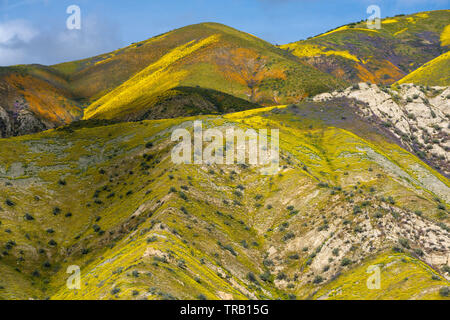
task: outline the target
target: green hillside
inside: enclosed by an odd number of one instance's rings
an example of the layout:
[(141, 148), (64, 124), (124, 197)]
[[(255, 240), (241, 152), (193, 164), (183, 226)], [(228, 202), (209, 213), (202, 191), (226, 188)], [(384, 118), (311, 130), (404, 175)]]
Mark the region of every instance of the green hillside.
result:
[[(449, 181), (394, 143), (382, 132), (357, 117), (343, 104), (306, 104), (297, 106), (257, 109), (221, 116), (207, 116), (112, 124), (99, 121), (79, 122), (63, 128), (33, 135), (0, 140), (1, 159), (0, 172), (0, 232), (1, 260), (0, 298), (5, 299), (204, 299), (266, 299), (321, 298), (337, 288), (346, 298), (371, 298), (376, 293), (361, 286), (363, 268), (367, 263), (385, 264), (381, 289), (376, 294), (376, 298), (444, 298), (438, 291), (450, 284), (444, 277), (449, 272), (431, 259), (449, 251)], [(280, 132), (281, 170), (277, 175), (262, 176), (258, 166), (236, 165), (174, 165), (169, 155), (175, 143), (170, 141), (171, 131), (180, 127), (192, 128), (193, 119), (202, 120), (204, 128), (215, 126), (223, 131), (231, 125), (244, 128), (278, 128)], [(71, 264), (81, 267), (81, 290), (70, 290), (66, 287), (67, 269)], [(418, 236), (426, 228), (428, 237)], [(432, 270), (420, 260), (433, 265)]]
[[(177, 86), (200, 87), (218, 91), (259, 104), (275, 104), (298, 101), (306, 96), (331, 89), (344, 83), (330, 76), (300, 62), (293, 56), (258, 38), (223, 25), (212, 23), (206, 23), (182, 28), (125, 49), (111, 57), (97, 61), (95, 66), (90, 67), (96, 83), (103, 86), (102, 91), (110, 89), (110, 91), (94, 102), (87, 108), (84, 118), (122, 118), (127, 115), (151, 110), (152, 106), (157, 105), (158, 95)], [(99, 81), (99, 77), (110, 79), (111, 68), (119, 68), (121, 65), (126, 71), (113, 72), (119, 77), (124, 76), (115, 85), (122, 81), (124, 82), (114, 88), (110, 88), (108, 82)], [(126, 56), (137, 54), (141, 58), (130, 64), (145, 63), (137, 73), (133, 74), (133, 68), (121, 62)], [(89, 76), (80, 78), (82, 85), (91, 88)], [(155, 48), (164, 47), (160, 55), (154, 56)], [(152, 57), (145, 58), (147, 52), (152, 52)], [(87, 72), (83, 68), (79, 75)], [(72, 77), (77, 80), (77, 74)]]

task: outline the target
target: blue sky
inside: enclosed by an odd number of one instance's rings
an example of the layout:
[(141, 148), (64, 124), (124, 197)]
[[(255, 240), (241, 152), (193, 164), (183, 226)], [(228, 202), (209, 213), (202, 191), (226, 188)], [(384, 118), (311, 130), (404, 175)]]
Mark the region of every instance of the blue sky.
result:
[[(276, 0), (135, 0), (121, 1), (111, 0), (0, 0), (0, 65), (32, 63), (51, 64), (78, 59), (113, 50), (173, 29), (195, 23), (210, 21), (219, 22), (250, 33), (275, 44), (282, 44), (306, 38), (350, 22), (364, 20), (369, 16), (366, 12), (368, 6), (376, 3), (380, 8), (382, 17), (405, 13), (450, 8), (450, 0)], [(66, 12), (67, 7), (74, 4), (81, 8), (81, 30), (67, 30), (66, 21), (69, 16)]]

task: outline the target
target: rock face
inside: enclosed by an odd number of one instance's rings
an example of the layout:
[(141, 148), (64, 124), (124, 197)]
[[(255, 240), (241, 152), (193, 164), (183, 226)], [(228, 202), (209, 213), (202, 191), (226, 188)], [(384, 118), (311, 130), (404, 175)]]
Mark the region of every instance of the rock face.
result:
[(0, 106), (0, 138), (34, 133), (49, 129), (54, 126), (37, 118), (31, 111), (25, 109), (21, 110), (16, 114), (13, 113)]
[(364, 103), (356, 112), (376, 125), (385, 127), (400, 140), (402, 145), (439, 170), (446, 176), (450, 176), (450, 143), (449, 139), (450, 127), (450, 87), (426, 87), (407, 84), (390, 87), (381, 87), (371, 84), (361, 83), (345, 90), (321, 94), (314, 97), (313, 101), (329, 101), (334, 99), (345, 98), (358, 100)]

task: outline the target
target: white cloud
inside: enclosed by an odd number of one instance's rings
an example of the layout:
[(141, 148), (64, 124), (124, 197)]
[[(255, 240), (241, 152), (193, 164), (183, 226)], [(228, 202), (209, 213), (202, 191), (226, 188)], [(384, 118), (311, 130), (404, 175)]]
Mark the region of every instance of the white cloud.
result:
[(70, 30), (66, 29), (65, 23), (48, 29), (39, 29), (24, 20), (12, 20), (0, 23), (0, 65), (26, 64), (31, 63), (50, 64), (79, 59), (110, 51), (122, 46), (122, 42), (120, 40), (117, 26), (113, 23), (98, 19), (94, 17), (85, 17), (82, 21), (82, 26), (80, 30)]

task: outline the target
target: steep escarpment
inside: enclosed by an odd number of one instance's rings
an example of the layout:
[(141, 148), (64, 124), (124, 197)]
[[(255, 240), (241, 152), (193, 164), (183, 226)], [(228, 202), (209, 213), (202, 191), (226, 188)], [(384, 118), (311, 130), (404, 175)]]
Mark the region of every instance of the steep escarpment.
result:
[(314, 97), (314, 101), (329, 101), (342, 98), (347, 98), (360, 101), (365, 104), (354, 108), (355, 112), (370, 120), (373, 125), (381, 127), (391, 132), (405, 148), (415, 153), (421, 158), (448, 176), (450, 172), (449, 160), (450, 143), (449, 139), (450, 129), (450, 87), (438, 87), (420, 86), (412, 84), (403, 84), (390, 87), (377, 86), (372, 84), (361, 83), (345, 90), (322, 94)]

